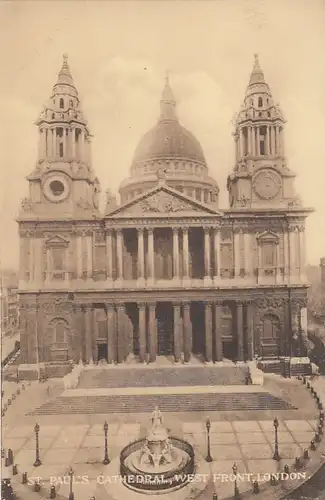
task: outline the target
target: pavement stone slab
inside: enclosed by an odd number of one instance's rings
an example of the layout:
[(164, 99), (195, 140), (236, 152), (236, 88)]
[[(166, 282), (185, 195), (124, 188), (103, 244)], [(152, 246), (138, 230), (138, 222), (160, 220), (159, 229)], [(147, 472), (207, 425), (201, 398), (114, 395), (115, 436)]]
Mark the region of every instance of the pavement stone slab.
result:
[[(211, 463), (211, 472), (217, 476), (221, 474), (225, 474), (229, 475), (233, 473), (232, 468), (234, 464), (234, 460), (220, 460), (218, 459)], [(239, 458), (238, 460), (236, 459), (235, 463), (236, 463), (238, 470), (238, 472), (247, 473), (248, 471), (246, 464), (243, 460)], [(220, 482), (222, 478), (214, 477), (211, 479), (215, 482)]]
[[(54, 437), (42, 437), (39, 442), (39, 445), (41, 450), (48, 450), (54, 441)], [(35, 442), (35, 437), (31, 437), (24, 443), (23, 448), (29, 450), (35, 450), (36, 443)]]
[(211, 433), (231, 433), (233, 432), (233, 428), (231, 424), (231, 422), (225, 421), (220, 421), (216, 422), (211, 422), (210, 434)]
[(225, 432), (227, 433), (221, 433), (219, 434), (215, 433), (210, 436), (210, 442), (212, 445), (217, 444), (235, 444), (237, 443), (237, 439), (235, 434)]
[(294, 457), (299, 457), (302, 455), (303, 451), (302, 447), (294, 443), (292, 444), (282, 444), (281, 447), (279, 443), (279, 452), (281, 459), (285, 460), (288, 459), (293, 460), (296, 458)]
[(271, 447), (267, 444), (244, 444), (240, 446), (241, 451), (244, 457), (249, 460), (256, 459), (268, 459), (272, 457), (273, 453)]
[(310, 444), (311, 441), (314, 437), (315, 432), (312, 430), (308, 431), (291, 431), (293, 437), (298, 444), (306, 443)]
[[(27, 466), (32, 467), (35, 460), (36, 456), (35, 450), (31, 450), (21, 449), (15, 458), (15, 462), (18, 466), (19, 470), (21, 467), (25, 467)], [(41, 457), (40, 457), (42, 461), (42, 456), (40, 453)]]
[(261, 430), (258, 422), (256, 421), (233, 421), (232, 424), (236, 432), (260, 432)]
[(43, 424), (40, 428), (40, 434), (39, 432), (40, 438), (40, 439), (43, 437), (55, 437), (61, 432), (62, 428), (62, 427), (57, 425), (53, 426), (51, 425), (47, 425), (43, 426)]
[[(81, 449), (84, 448), (100, 448), (104, 449), (104, 436), (93, 435), (91, 436), (87, 435), (81, 445)], [(116, 441), (116, 440), (117, 439), (113, 440)]]
[(99, 447), (91, 446), (93, 447), (83, 448), (79, 449), (74, 458), (74, 464), (78, 464), (78, 468), (81, 464), (88, 464), (101, 463), (104, 458), (104, 449)]
[(242, 457), (241, 456), (239, 447), (235, 445), (225, 445), (219, 444), (221, 445), (212, 445), (211, 448), (211, 454), (213, 458), (224, 461), (225, 460), (237, 460)]
[(240, 445), (241, 444), (252, 444), (263, 443), (263, 444), (267, 443), (266, 437), (264, 433), (260, 432), (252, 432), (242, 433), (242, 432), (237, 434), (237, 439)]
[(182, 424), (183, 433), (191, 433), (193, 434), (202, 433), (205, 431), (205, 427), (203, 423), (204, 422), (190, 422), (186, 423), (186, 422)]
[(310, 425), (308, 421), (302, 420), (286, 420), (285, 423), (286, 427), (291, 431), (306, 431), (313, 430), (311, 425)]
[(278, 472), (283, 472), (283, 464), (272, 459), (268, 458), (269, 459), (263, 459), (255, 460), (257, 459), (248, 460), (247, 463), (248, 469), (250, 473), (255, 474), (270, 474)]
[(12, 438), (12, 437), (17, 438), (27, 438), (35, 434), (34, 431), (34, 427), (35, 426), (32, 425), (28, 426), (19, 426), (8, 429), (6, 436)]
[[(26, 443), (29, 439), (26, 437), (6, 437), (8, 438), (4, 438), (2, 442), (2, 446), (7, 450), (11, 448), (13, 452), (20, 450)], [(35, 451), (35, 437), (33, 440), (34, 444), (33, 448)]]
[[(87, 436), (104, 436), (104, 433), (103, 424), (95, 424), (90, 426), (87, 432)], [(109, 432), (110, 425), (108, 428), (108, 434)]]
[(73, 462), (74, 457), (79, 452), (74, 448), (68, 449), (70, 448), (53, 448), (49, 450), (44, 456), (42, 462), (45, 464), (62, 464), (63, 468)]
[[(281, 443), (294, 443), (294, 439), (291, 433), (287, 431), (278, 431), (278, 442)], [(275, 441), (275, 435), (274, 431), (269, 431), (271, 432), (265, 432), (265, 435), (269, 443), (271, 443), (273, 445)]]
[[(258, 422), (263, 431), (267, 432), (272, 431), (273, 431), (274, 434), (274, 427), (273, 420), (268, 420), (262, 421), (263, 420), (259, 421)], [(283, 422), (279, 421), (279, 429), (281, 430), (283, 427)]]
[(317, 420), (312, 420), (308, 421), (308, 422), (314, 431), (317, 430), (318, 424), (319, 426), (319, 421)]
[(140, 424), (135, 423), (133, 424), (129, 424), (131, 423), (127, 424), (122, 424), (120, 428), (119, 428), (117, 432), (117, 436), (134, 436), (138, 437), (140, 433)]

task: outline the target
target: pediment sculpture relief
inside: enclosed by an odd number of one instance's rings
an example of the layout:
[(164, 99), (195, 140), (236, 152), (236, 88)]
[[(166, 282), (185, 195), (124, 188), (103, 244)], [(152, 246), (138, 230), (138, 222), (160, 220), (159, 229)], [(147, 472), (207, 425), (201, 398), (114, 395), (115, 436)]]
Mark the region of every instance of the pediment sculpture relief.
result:
[(199, 211), (196, 207), (167, 193), (156, 193), (156, 194), (143, 200), (139, 201), (135, 208), (143, 213), (153, 212), (154, 213), (166, 213), (171, 212), (173, 213), (183, 211)]
[(21, 209), (26, 212), (31, 211), (32, 211), (32, 202), (26, 197), (22, 200), (21, 205)]

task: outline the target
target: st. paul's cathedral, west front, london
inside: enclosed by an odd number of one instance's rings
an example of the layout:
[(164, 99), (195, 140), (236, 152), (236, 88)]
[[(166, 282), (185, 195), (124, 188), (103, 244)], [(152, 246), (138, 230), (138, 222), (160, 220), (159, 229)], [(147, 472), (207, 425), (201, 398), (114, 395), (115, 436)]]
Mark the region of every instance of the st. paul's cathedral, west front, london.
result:
[(105, 359), (109, 363), (122, 363), (126, 361), (155, 362), (158, 356), (166, 356), (176, 362), (216, 362), (224, 360), (245, 361), (255, 357), (276, 358), (282, 355), (303, 356), (305, 349), (307, 284), (305, 270), (305, 219), (312, 210), (304, 208), (294, 189), (295, 174), (287, 165), (284, 148), (284, 120), (280, 107), (275, 103), (256, 56), (242, 106), (237, 116), (234, 136), (235, 164), (228, 177), (229, 209), (219, 208), (219, 187), (210, 174), (200, 142), (179, 122), (174, 95), (167, 77), (160, 101), (160, 115), (154, 127), (142, 137), (135, 151), (128, 178), (120, 185), (118, 198), (107, 190), (104, 214), (99, 209), (100, 184), (91, 161), (91, 134), (83, 114), (77, 90), (65, 57), (51, 96), (36, 122), (39, 132), (38, 158), (34, 170), (28, 175), (29, 193), (22, 203), (18, 219), (20, 242), (20, 301), (21, 363), (67, 364), (72, 361), (90, 363)]

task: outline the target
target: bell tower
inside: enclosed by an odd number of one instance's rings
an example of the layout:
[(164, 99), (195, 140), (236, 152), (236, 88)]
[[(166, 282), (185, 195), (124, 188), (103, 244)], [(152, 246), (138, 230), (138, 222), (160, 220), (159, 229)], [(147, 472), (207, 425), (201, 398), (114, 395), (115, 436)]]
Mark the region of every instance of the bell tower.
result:
[(98, 212), (99, 181), (94, 174), (91, 163), (91, 135), (85, 118), (81, 109), (78, 93), (73, 80), (68, 63), (68, 58), (64, 54), (62, 66), (50, 97), (36, 121), (39, 133), (38, 154), (35, 170), (26, 178), (29, 182), (29, 196), (23, 200), (21, 208), (20, 218), (29, 218), (35, 215), (43, 219), (88, 216)]
[(293, 182), (295, 174), (288, 169), (286, 162), (284, 144), (284, 128), (285, 122), (279, 105), (274, 102), (270, 89), (265, 80), (257, 55), (255, 55), (255, 61), (241, 109), (236, 118), (236, 129), (234, 134), (236, 162), (232, 175), (228, 176), (227, 187), (229, 194), (230, 208), (284, 208), (294, 205), (299, 205), (300, 201), (295, 195)]

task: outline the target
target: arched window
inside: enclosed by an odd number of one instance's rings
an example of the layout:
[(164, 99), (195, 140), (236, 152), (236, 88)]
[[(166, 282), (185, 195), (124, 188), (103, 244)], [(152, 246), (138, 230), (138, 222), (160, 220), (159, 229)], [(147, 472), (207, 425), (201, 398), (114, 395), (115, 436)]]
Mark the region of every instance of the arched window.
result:
[(62, 98), (60, 98), (60, 102), (59, 106), (60, 104), (60, 109), (63, 109), (64, 107), (64, 99)]
[(259, 97), (258, 100), (258, 107), (262, 107), (263, 105), (263, 101), (262, 97)]

